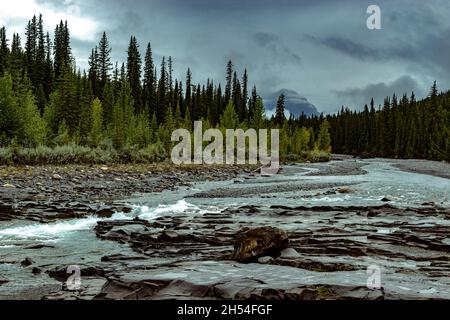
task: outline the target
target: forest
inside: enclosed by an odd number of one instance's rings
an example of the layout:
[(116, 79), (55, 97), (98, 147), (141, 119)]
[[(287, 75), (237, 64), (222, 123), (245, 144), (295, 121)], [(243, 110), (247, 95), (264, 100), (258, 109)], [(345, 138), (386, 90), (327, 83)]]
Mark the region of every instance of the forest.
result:
[[(405, 159), (425, 159), (443, 161), (450, 161), (450, 92), (440, 93), (434, 81), (427, 98), (417, 101), (414, 92), (409, 96), (404, 94), (400, 100), (394, 92), (393, 97), (386, 97), (382, 106), (375, 106), (373, 98), (369, 105), (365, 105), (362, 111), (353, 111), (343, 106), (337, 114), (325, 116), (329, 124), (332, 141), (332, 149), (334, 153), (357, 155), (365, 157), (381, 157)], [(293, 122), (298, 126), (310, 126), (315, 129), (324, 121), (323, 117), (308, 118), (303, 116)]]
[(188, 68), (184, 82), (173, 78), (173, 57), (163, 57), (159, 69), (154, 61), (150, 42), (146, 47), (145, 54), (142, 59), (138, 41), (133, 35), (130, 39), (127, 54), (127, 61), (121, 64), (111, 61), (112, 48), (104, 32), (97, 47), (93, 48), (89, 58), (89, 70), (83, 72), (77, 68), (71, 48), (70, 32), (67, 21), (56, 26), (52, 40), (49, 32), (44, 32), (42, 16), (34, 17), (28, 22), (24, 48), (18, 34), (14, 34), (10, 46), (4, 26), (0, 31), (0, 150), (0, 163), (61, 163), (80, 162), (99, 163), (116, 161), (125, 162), (143, 162), (164, 160), (170, 153), (172, 132), (178, 128), (192, 129), (194, 120), (203, 120), (203, 130), (215, 127), (223, 129), (281, 127), (281, 154), (328, 159), (331, 150), (329, 128), (326, 121), (316, 130), (289, 125), (284, 114), (284, 96), (279, 98), (277, 118), (266, 119), (263, 102), (255, 86), (249, 89), (247, 69), (240, 76), (230, 60), (226, 67), (226, 82), (225, 87), (209, 78), (206, 84), (193, 83), (192, 71)]
[(12, 40), (8, 39), (5, 27), (0, 29), (0, 164), (147, 162), (161, 161), (167, 158), (172, 147), (171, 134), (177, 128), (191, 129), (195, 120), (203, 120), (203, 130), (211, 128), (227, 129), (242, 128), (280, 128), (280, 157), (286, 160), (324, 161), (329, 159), (331, 152), (357, 155), (444, 160), (450, 160), (450, 94), (438, 93), (435, 82), (428, 98), (417, 102), (413, 94), (409, 99), (405, 94), (399, 102), (397, 97), (386, 98), (383, 106), (375, 107), (374, 101), (361, 112), (356, 112), (344, 107), (335, 115), (313, 117), (285, 118), (285, 95), (279, 96), (275, 116), (266, 119), (263, 100), (258, 94), (256, 86), (250, 87), (248, 71), (239, 74), (231, 60), (225, 67), (225, 86), (209, 78), (205, 84), (194, 83), (192, 70), (188, 69), (184, 80), (174, 78), (174, 58), (165, 56), (158, 65), (154, 59), (150, 42), (145, 48), (145, 55), (141, 56), (140, 46), (135, 36), (130, 37), (126, 63), (111, 62), (112, 47), (105, 32), (97, 45), (89, 54), (89, 70), (82, 71), (77, 67), (71, 48), (69, 24), (62, 21), (56, 27), (52, 38), (49, 32), (44, 31), (42, 16), (34, 16), (27, 24), (23, 48), (19, 34), (14, 34)]

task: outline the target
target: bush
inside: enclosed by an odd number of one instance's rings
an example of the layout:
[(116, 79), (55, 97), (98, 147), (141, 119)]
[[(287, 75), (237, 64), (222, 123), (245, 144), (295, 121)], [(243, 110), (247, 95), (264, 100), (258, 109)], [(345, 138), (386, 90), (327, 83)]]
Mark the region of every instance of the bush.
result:
[(13, 163), (12, 153), (10, 148), (0, 148), (0, 165), (9, 165)]

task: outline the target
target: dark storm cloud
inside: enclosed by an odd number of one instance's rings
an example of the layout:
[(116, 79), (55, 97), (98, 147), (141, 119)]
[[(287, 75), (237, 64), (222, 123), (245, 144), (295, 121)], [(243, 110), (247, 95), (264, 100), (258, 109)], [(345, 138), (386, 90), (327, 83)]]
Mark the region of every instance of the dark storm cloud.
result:
[(286, 61), (295, 64), (301, 64), (302, 60), (300, 56), (296, 53), (292, 51), (289, 47), (284, 45), (282, 41), (278, 35), (262, 32), (258, 32), (253, 34), (252, 38), (257, 45), (263, 49), (268, 50), (272, 54), (274, 59), (281, 60), (285, 63)]
[[(127, 47), (132, 34), (136, 36), (140, 44), (141, 55), (144, 56), (147, 43), (151, 42), (156, 64), (159, 68), (163, 56), (172, 56), (174, 60), (175, 77), (184, 81), (187, 68), (191, 67), (195, 82), (203, 82), (209, 77), (214, 79), (215, 83), (225, 83), (225, 63), (231, 59), (240, 75), (247, 67), (251, 84), (256, 84), (261, 95), (265, 98), (282, 89), (300, 92), (322, 112), (335, 112), (343, 103), (357, 107), (374, 96), (378, 102), (395, 91), (398, 95), (414, 90), (425, 94), (433, 80), (437, 80), (442, 89), (450, 88), (450, 20), (450, 3), (446, 0), (434, 0), (425, 2), (402, 0), (395, 1), (377, 0), (382, 12), (382, 30), (371, 31), (366, 28), (366, 9), (369, 4), (359, 0), (334, 1), (294, 0), (133, 0), (29, 0), (61, 13), (71, 6), (79, 6), (82, 16), (96, 22), (94, 33), (89, 39), (78, 36), (71, 41), (80, 68), (86, 68), (91, 48), (97, 44), (102, 32), (106, 31), (112, 46), (112, 60), (121, 62), (126, 60)], [(68, 22), (72, 28), (84, 28), (80, 24)]]
[(417, 80), (409, 76), (403, 76), (393, 81), (388, 83), (381, 82), (381, 83), (370, 84), (360, 88), (352, 88), (340, 91), (334, 91), (337, 97), (343, 101), (347, 102), (349, 106), (360, 110), (365, 104), (369, 104), (372, 98), (375, 98), (377, 105), (382, 103), (382, 97), (392, 96), (394, 93), (398, 96), (405, 94), (409, 95), (413, 92), (417, 95), (423, 95), (424, 93), (418, 83)]

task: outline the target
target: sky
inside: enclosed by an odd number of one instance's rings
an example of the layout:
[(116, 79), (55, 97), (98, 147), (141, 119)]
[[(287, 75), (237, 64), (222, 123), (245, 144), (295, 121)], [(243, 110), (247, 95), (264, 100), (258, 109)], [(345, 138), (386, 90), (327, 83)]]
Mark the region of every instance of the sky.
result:
[[(344, 0), (340, 1), (318, 0), (141, 0), (2, 0), (0, 15), (0, 26), (5, 26), (10, 37), (14, 31), (23, 34), (27, 21), (35, 14), (43, 14), (46, 30), (52, 33), (59, 19), (68, 20), (72, 38), (72, 47), (78, 66), (82, 69), (87, 68), (87, 62), (91, 49), (96, 46), (105, 30), (111, 43), (113, 61), (125, 61), (127, 48), (131, 35), (137, 36), (142, 57), (148, 42), (151, 43), (156, 64), (160, 64), (163, 56), (173, 56), (175, 76), (184, 80), (187, 68), (191, 67), (194, 81), (204, 83), (208, 77), (224, 84), (226, 62), (231, 59), (237, 71), (242, 74), (244, 67), (248, 69), (250, 83), (256, 85), (260, 95), (266, 98), (281, 90), (289, 90), (314, 105), (320, 112), (334, 113), (344, 105), (352, 109), (360, 109), (374, 97), (376, 104), (382, 104), (383, 98), (394, 93), (401, 95), (414, 91), (417, 97), (424, 97), (435, 79), (442, 91), (450, 88), (450, 0), (417, 1), (413, 0)], [(367, 27), (368, 5), (378, 5), (381, 11), (381, 30), (371, 30)]]

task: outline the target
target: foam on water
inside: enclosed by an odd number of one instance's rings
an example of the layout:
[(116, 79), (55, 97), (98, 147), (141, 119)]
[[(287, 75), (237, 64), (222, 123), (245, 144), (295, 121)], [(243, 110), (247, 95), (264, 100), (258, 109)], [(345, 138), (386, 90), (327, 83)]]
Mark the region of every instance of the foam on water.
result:
[(217, 207), (213, 207), (201, 208), (197, 206), (190, 203), (183, 199), (184, 200), (180, 200), (174, 204), (164, 205), (160, 205), (155, 208), (151, 208), (147, 206), (135, 206), (135, 213), (140, 219), (147, 220), (152, 220), (158, 217), (166, 215), (185, 213), (198, 214), (203, 214), (207, 212), (220, 212)]
[(86, 218), (59, 222), (46, 224), (34, 224), (23, 226), (12, 227), (0, 230), (0, 241), (5, 241), (13, 239), (31, 239), (47, 241), (52, 241), (66, 236), (74, 232), (91, 229), (96, 225), (98, 221), (107, 220), (120, 220), (130, 218), (122, 213), (116, 213), (110, 218), (99, 218), (94, 216)]

